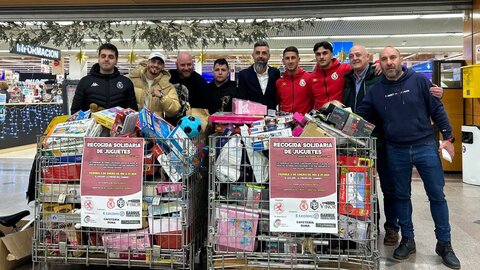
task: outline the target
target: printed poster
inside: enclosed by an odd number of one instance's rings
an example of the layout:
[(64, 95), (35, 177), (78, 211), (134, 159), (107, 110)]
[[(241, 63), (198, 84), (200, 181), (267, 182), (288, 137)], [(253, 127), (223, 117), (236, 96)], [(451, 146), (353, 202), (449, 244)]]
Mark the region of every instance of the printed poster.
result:
[(329, 233), (338, 233), (337, 210), (336, 142), (334, 138), (270, 138), (270, 231), (275, 232)]
[(110, 138), (85, 138), (82, 164), (81, 179), (81, 225), (89, 227), (120, 229), (138, 229), (142, 227), (142, 197), (143, 183), (142, 179), (143, 167), (144, 141), (140, 138)]

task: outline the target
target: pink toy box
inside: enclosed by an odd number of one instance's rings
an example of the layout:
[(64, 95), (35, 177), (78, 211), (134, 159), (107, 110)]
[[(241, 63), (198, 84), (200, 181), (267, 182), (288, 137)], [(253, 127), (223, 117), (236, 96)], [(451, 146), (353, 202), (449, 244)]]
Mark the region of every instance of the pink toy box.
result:
[(263, 104), (247, 100), (233, 98), (232, 105), (232, 112), (235, 114), (240, 114), (255, 115), (253, 114), (262, 115), (267, 115), (267, 106), (263, 105)]
[(144, 230), (131, 231), (122, 233), (110, 234), (104, 234), (102, 237), (103, 243), (106, 248), (116, 250), (120, 250), (122, 251), (130, 249), (133, 250), (144, 250), (151, 247), (150, 239), (148, 229), (142, 229)]
[(217, 229), (217, 241), (216, 239), (217, 250), (222, 251), (254, 251), (255, 249), (257, 228), (259, 217), (260, 216), (256, 213), (240, 210), (224, 208), (223, 206), (216, 209)]

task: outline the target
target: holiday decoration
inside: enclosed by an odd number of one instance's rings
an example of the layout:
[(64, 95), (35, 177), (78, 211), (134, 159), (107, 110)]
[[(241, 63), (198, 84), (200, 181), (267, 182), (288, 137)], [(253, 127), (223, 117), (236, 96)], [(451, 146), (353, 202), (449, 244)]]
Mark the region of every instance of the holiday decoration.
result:
[(130, 65), (135, 64), (136, 60), (137, 60), (138, 56), (134, 51), (133, 49), (128, 53), (127, 60), (127, 61)]
[[(200, 46), (205, 48), (210, 45), (219, 44), (225, 47), (230, 44), (236, 45), (244, 43), (253, 43), (258, 40), (267, 38), (271, 34), (277, 34), (287, 32), (295, 32), (302, 29), (305, 25), (313, 26), (314, 19), (286, 20), (260, 19), (247, 23), (243, 20), (222, 20), (189, 20), (180, 24), (170, 20), (137, 21), (126, 24), (119, 21), (74, 21), (70, 24), (66, 24), (56, 21), (43, 21), (27, 22), (3, 21), (0, 25), (0, 39), (12, 45), (17, 42), (33, 45), (44, 45), (50, 43), (57, 47), (76, 48), (85, 48), (87, 39), (92, 39), (95, 44), (101, 44), (116, 39), (122, 44), (132, 47), (139, 42), (146, 43), (151, 50), (161, 48), (165, 51), (172, 51), (184, 46), (191, 48)], [(83, 62), (86, 57), (77, 57), (78, 61)], [(134, 31), (130, 30), (133, 26)]]
[(77, 53), (76, 53), (75, 57), (77, 61), (81, 64), (82, 64), (86, 61), (88, 57), (85, 52), (82, 51), (82, 49), (79, 49), (81, 50)]
[(205, 54), (203, 50), (202, 50), (198, 57), (198, 61), (203, 64), (204, 62), (207, 58), (206, 52)]

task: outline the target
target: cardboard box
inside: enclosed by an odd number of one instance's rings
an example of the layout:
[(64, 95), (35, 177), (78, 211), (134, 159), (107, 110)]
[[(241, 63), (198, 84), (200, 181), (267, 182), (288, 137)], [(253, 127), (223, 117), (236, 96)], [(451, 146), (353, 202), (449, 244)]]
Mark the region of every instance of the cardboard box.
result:
[[(4, 237), (0, 238), (0, 270), (12, 270), (17, 268), (17, 267), (30, 262), (31, 263), (32, 246), (33, 230), (33, 226), (23, 231), (14, 233), (9, 233), (12, 229), (0, 225), (0, 230), (6, 234), (8, 234)], [(23, 226), (28, 221), (21, 221), (16, 225)]]
[(299, 137), (332, 137), (326, 131), (316, 125), (316, 124), (312, 122), (308, 122), (304, 128), (302, 132)]

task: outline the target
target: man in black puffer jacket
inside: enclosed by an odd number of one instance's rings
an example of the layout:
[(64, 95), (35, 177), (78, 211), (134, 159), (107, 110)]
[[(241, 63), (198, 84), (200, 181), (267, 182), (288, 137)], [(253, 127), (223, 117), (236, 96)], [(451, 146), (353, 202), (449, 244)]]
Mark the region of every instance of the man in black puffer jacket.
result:
[(98, 63), (94, 64), (91, 69), (89, 74), (81, 79), (76, 89), (70, 110), (72, 114), (80, 110), (87, 111), (94, 103), (93, 108), (106, 109), (118, 106), (125, 108), (130, 108), (138, 110), (133, 84), (129, 78), (121, 75), (115, 66), (118, 59), (118, 50), (114, 45), (107, 43), (101, 45), (98, 49)]

